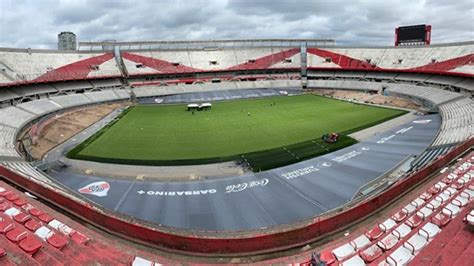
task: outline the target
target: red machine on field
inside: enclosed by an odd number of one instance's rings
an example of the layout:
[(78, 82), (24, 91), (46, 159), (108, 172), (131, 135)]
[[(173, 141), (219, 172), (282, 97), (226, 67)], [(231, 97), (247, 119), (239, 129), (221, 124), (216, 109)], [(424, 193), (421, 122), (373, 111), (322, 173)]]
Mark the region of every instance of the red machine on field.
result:
[(338, 134), (340, 133), (327, 133), (322, 136), (322, 139), (327, 143), (334, 143), (338, 141), (340, 135)]

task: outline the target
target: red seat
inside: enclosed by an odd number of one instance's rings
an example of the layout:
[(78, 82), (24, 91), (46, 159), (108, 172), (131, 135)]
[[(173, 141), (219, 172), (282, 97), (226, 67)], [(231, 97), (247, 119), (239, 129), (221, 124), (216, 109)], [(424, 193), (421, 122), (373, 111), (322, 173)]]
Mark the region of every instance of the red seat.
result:
[(418, 226), (422, 223), (423, 219), (417, 215), (416, 214), (407, 219), (406, 224), (412, 228), (412, 229)]
[(43, 214), (43, 212), (42, 211), (37, 209), (33, 207), (33, 209), (32, 207), (29, 211), (30, 214), (36, 217), (37, 217)]
[(25, 227), (29, 230), (34, 232), (35, 231), (41, 227), (42, 225), (42, 223), (33, 219), (31, 219), (25, 223)]
[(397, 223), (401, 222), (402, 221), (407, 217), (407, 213), (405, 211), (401, 210), (400, 211), (394, 214), (391, 218)]
[[(90, 238), (83, 234), (77, 231), (73, 231), (70, 235), (70, 236), (76, 243), (83, 244), (88, 244), (86, 243), (90, 241)], [(333, 253), (329, 252), (330, 253), (332, 254)]]
[(374, 240), (380, 237), (383, 233), (382, 229), (378, 226), (380, 225), (376, 225), (376, 226), (365, 234), (370, 240)]
[(48, 214), (44, 213), (38, 216), (38, 218), (43, 222), (48, 223), (54, 219), (53, 217)]
[(0, 196), (5, 197), (13, 192), (10, 192), (12, 191), (6, 190), (1, 192), (0, 191)]
[(58, 249), (62, 249), (68, 243), (66, 238), (56, 233), (53, 233), (52, 235), (47, 238), (47, 242), (51, 244), (53, 246)]
[(10, 208), (10, 204), (9, 204), (6, 202), (2, 203), (0, 203), (0, 211), (2, 212), (9, 208)]
[(438, 193), (440, 190), (440, 188), (435, 186), (432, 187), (427, 190), (427, 192), (433, 195)]
[(451, 184), (451, 187), (456, 188), (454, 189), (459, 190), (463, 188), (464, 184), (459, 182), (453, 182), (455, 183)]
[(3, 203), (5, 200), (3, 197), (0, 197), (0, 203)]
[(27, 236), (27, 237), (20, 241), (19, 245), (21, 249), (30, 254), (34, 254), (37, 251), (42, 247), (42, 244), (40, 240), (35, 236), (31, 234)]
[(441, 228), (445, 226), (449, 223), (451, 219), (450, 216), (445, 214), (446, 213), (440, 212), (432, 218), (432, 223), (436, 224), (437, 226)]
[(5, 248), (4, 250), (1, 246), (0, 248), (0, 258), (4, 257), (6, 254)]
[(420, 196), (420, 198), (424, 200), (425, 201), (430, 200), (428, 199), (432, 198), (433, 195), (431, 193), (427, 192), (423, 192)]
[(381, 248), (376, 245), (378, 244), (374, 244), (359, 254), (362, 259), (367, 263), (369, 263), (375, 260), (382, 255), (383, 252)]
[(11, 241), (16, 243), (27, 237), (28, 233), (22, 228), (18, 227), (6, 233), (6, 237)]
[(14, 201), (14, 204), (18, 206), (22, 206), (26, 204), (27, 204), (26, 200), (22, 199), (16, 199), (18, 200)]
[(5, 233), (13, 229), (14, 229), (15, 225), (11, 220), (7, 218), (3, 218), (2, 222), (1, 220), (0, 223), (0, 233), (4, 234)]
[(17, 221), (19, 223), (23, 224), (32, 218), (31, 217), (31, 216), (25, 213), (21, 212), (20, 213), (16, 215), (13, 217), (15, 221)]
[(14, 193), (9, 193), (11, 194), (8, 194), (5, 198), (10, 201), (15, 201), (20, 198), (19, 197), (18, 195)]
[(450, 184), (452, 181), (452, 179), (447, 178), (449, 177), (444, 177), (441, 181), (446, 184)]

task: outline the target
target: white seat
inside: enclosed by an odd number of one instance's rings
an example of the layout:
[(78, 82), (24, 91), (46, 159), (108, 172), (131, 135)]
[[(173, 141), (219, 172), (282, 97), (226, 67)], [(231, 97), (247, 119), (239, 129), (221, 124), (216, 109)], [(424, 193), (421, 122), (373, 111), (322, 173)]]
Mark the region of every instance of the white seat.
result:
[(360, 255), (356, 255), (354, 256), (341, 264), (341, 265), (346, 266), (351, 266), (366, 265), (364, 261), (358, 256)]
[(460, 208), (452, 203), (450, 203), (441, 211), (452, 218), (456, 216), (460, 211)]
[(419, 198), (417, 198), (413, 201), (410, 203), (417, 208), (421, 206), (424, 202), (424, 200), (418, 197)]
[(474, 210), (471, 210), (466, 217), (466, 221), (471, 225), (474, 225)]
[(355, 249), (348, 243), (347, 243), (331, 251), (335, 255), (338, 260), (342, 260), (354, 254), (355, 254)]
[(436, 225), (430, 222), (429, 222), (423, 226), (419, 231), (419, 234), (425, 237), (430, 240), (433, 238), (441, 231), (439, 227)]
[(434, 210), (438, 208), (440, 205), (441, 207), (442, 202), (438, 201), (440, 200), (435, 199), (431, 200), (430, 202), (428, 202), (426, 206), (431, 209)]
[(143, 258), (136, 256), (133, 261), (132, 264), (132, 266), (138, 266), (153, 265), (153, 262)]
[(451, 187), (447, 187), (443, 192), (443, 194), (446, 194), (450, 196), (454, 195), (457, 191), (457, 190)]
[(52, 231), (48, 228), (44, 226), (42, 226), (35, 231), (35, 235), (36, 235), (42, 239), (44, 241), (45, 241), (49, 238), (52, 233)]
[(466, 206), (469, 201), (468, 198), (464, 197), (461, 195), (458, 196), (452, 200), (452, 203), (457, 206), (459, 207), (463, 207)]
[(400, 239), (405, 237), (406, 236), (411, 232), (411, 228), (407, 225), (406, 224), (402, 224), (393, 230), (392, 234), (396, 236)]
[(412, 251), (412, 253), (416, 255), (422, 248), (426, 246), (428, 242), (426, 237), (421, 235), (418, 233), (416, 234), (415, 234), (407, 240), (404, 244), (404, 246)]
[(440, 181), (439, 182), (435, 184), (435, 186), (436, 188), (441, 189), (445, 188), (447, 185), (444, 183)]
[(61, 226), (59, 226), (58, 231), (59, 231), (65, 235), (69, 235), (68, 236), (72, 234), (75, 230), (68, 226), (64, 224)]
[(393, 219), (389, 218), (388, 219), (384, 221), (384, 222), (379, 225), (381, 229), (384, 229), (382, 230), (387, 231), (391, 229), (396, 226), (396, 222)]
[(410, 203), (411, 204), (408, 204), (404, 207), (403, 207), (402, 211), (406, 213), (407, 213), (407, 215), (413, 214), (415, 211), (416, 210), (416, 206), (415, 206)]
[(54, 219), (48, 223), (49, 226), (57, 230), (59, 230), (60, 227), (64, 225), (63, 223), (55, 219)]
[(457, 178), (458, 176), (458, 175), (454, 173), (450, 173), (447, 177), (448, 179), (452, 180)]
[(469, 195), (467, 196), (470, 200), (471, 199), (474, 197), (474, 190), (469, 189), (465, 189), (461, 195)]
[(14, 207), (12, 207), (8, 209), (4, 211), (4, 212), (7, 216), (12, 217), (20, 213), (20, 211)]
[(414, 257), (411, 251), (407, 248), (403, 246), (399, 246), (393, 253), (387, 257), (386, 262), (390, 265), (407, 265)]
[(416, 213), (420, 218), (425, 219), (431, 215), (433, 211), (433, 210), (425, 206), (425, 207), (422, 208)]
[(360, 250), (366, 247), (371, 244), (369, 238), (364, 235), (362, 235), (356, 238), (352, 241), (350, 243), (355, 250)]
[(443, 203), (447, 201), (448, 199), (449, 201), (450, 196), (444, 193), (440, 193), (436, 198), (434, 198), (442, 202)]

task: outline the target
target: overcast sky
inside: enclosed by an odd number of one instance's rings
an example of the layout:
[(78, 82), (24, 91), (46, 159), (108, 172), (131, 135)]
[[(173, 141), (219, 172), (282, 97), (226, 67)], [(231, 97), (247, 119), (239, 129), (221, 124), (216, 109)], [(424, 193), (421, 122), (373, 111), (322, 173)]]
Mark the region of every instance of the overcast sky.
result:
[(57, 48), (57, 34), (62, 31), (73, 31), (81, 41), (119, 40), (124, 41), (149, 40), (194, 40), (227, 39), (284, 38), (334, 38), (338, 44), (353, 44), (392, 45), (394, 37), (394, 28), (401, 25), (424, 24), (432, 24), (432, 42), (437, 43), (474, 40), (474, 0), (408, 0), (404, 1), (388, 0), (319, 1), (297, 0), (286, 1), (276, 0), (139, 0), (133, 1), (113, 0), (0, 0), (0, 47), (35, 48)]

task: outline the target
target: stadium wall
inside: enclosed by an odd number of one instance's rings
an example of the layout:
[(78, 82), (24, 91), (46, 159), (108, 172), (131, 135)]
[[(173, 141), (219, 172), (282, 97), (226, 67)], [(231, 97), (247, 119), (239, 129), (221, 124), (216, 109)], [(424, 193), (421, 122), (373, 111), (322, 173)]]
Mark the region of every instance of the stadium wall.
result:
[(218, 254), (222, 256), (227, 255), (247, 255), (281, 250), (303, 245), (312, 242), (325, 235), (342, 230), (356, 221), (368, 216), (382, 207), (408, 193), (412, 187), (430, 176), (433, 172), (449, 163), (474, 145), (474, 138), (471, 138), (448, 153), (381, 193), (360, 203), (354, 207), (331, 215), (320, 217), (303, 222), (297, 225), (288, 225), (284, 228), (270, 228), (265, 231), (251, 232), (236, 232), (232, 235), (223, 236), (216, 232), (166, 231), (166, 228), (157, 228), (144, 222), (116, 214), (88, 202), (73, 198), (68, 192), (49, 188), (42, 184), (27, 179), (3, 167), (0, 167), (0, 175), (17, 185), (47, 201), (51, 204), (83, 219), (105, 230), (123, 237), (174, 252), (212, 256)]

